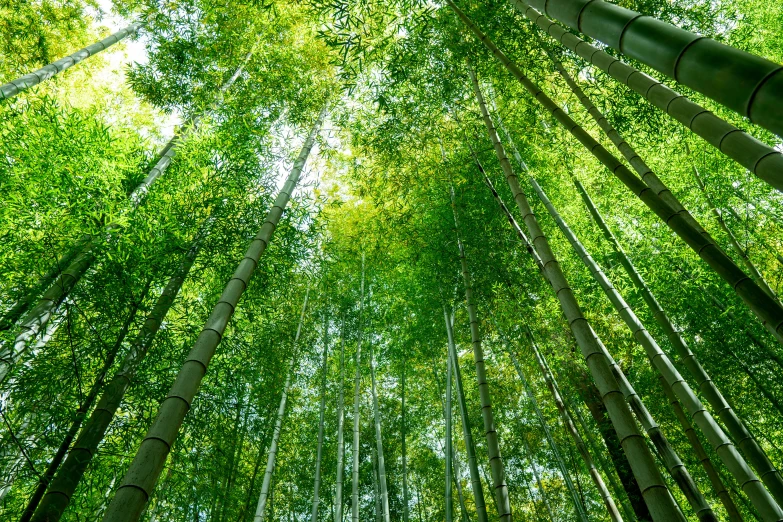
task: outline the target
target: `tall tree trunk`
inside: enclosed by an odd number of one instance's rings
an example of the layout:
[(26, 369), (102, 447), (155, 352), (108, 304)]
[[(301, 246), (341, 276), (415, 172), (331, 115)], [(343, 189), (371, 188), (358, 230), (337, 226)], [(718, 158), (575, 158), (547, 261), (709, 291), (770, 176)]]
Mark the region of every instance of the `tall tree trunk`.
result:
[[(452, 442), (452, 355), (447, 342), (446, 375), (446, 386), (444, 410), (445, 422), (445, 478), (444, 482), (445, 488), (445, 516), (446, 522), (453, 522), (452, 487), (452, 457), (453, 455)], [(444, 305), (443, 312), (447, 324), (449, 320), (447, 311)]]
[(373, 446), (371, 450), (372, 466), (372, 479), (374, 503), (374, 513), (376, 522), (382, 522), (383, 520), (382, 514), (381, 497), (378, 484), (378, 470), (377, 447)]
[(458, 249), (465, 291), (465, 298), (468, 312), (476, 373), (482, 411), (482, 415), (492, 477), (499, 520), (503, 522), (512, 522), (512, 515), (504, 465), (500, 452), (498, 436), (495, 426), (489, 387), (486, 376), (485, 363), (477, 311), (473, 298), (473, 292), (471, 278), (463, 245), (459, 236), (459, 227), (453, 189), (451, 195)]
[(199, 234), (162, 291), (132, 342), (119, 368), (105, 388), (95, 408), (83, 427), (76, 441), (35, 511), (31, 521), (36, 522), (56, 522), (61, 518), (88, 467), (114, 416), (135, 374), (151, 347), (163, 321), (176, 298), (197, 257), (204, 236)]
[(329, 338), (328, 334), (329, 322), (328, 318), (325, 313), (324, 321), (323, 346), (324, 353), (323, 358), (321, 392), (318, 437), (316, 456), (315, 479), (312, 507), (311, 522), (318, 522), (319, 493), (321, 482), (321, 466), (322, 450), (324, 434), (324, 417), (326, 393), (328, 348)]
[(74, 418), (60, 445), (51, 460), (44, 474), (40, 477), (36, 488), (20, 518), (20, 522), (29, 522), (45, 493), (48, 486), (66, 455), (72, 442), (79, 430), (86, 415), (90, 410), (95, 400), (103, 387), (107, 374), (113, 365), (131, 326), (135, 319), (140, 306), (147, 295), (152, 281), (150, 278), (141, 293), (132, 303), (130, 310), (114, 344), (106, 355), (103, 365), (97, 374), (89, 392), (84, 398), (75, 413)]
[(371, 377), (374, 418), (377, 452), (378, 476), (381, 502), (384, 522), (390, 522), (390, 513), (386, 475), (385, 463), (382, 438), (381, 423), (375, 376), (374, 351), (371, 344), (370, 351), (370, 357)]
[(699, 389), (718, 416), (749, 461), (779, 504), (783, 498), (783, 480), (767, 456), (704, 369), (653, 294), (625, 252), (601, 215), (598, 209), (580, 182), (575, 179), (575, 184), (592, 217), (619, 257), (620, 262), (636, 288), (641, 294), (656, 321), (665, 333), (683, 364), (694, 379)]
[(734, 289), (737, 294), (776, 338), (779, 342), (783, 343), (783, 306), (765, 292), (734, 263), (717, 245), (694, 228), (687, 219), (666, 203), (616, 158), (590, 135), (559, 107), (488, 39), (481, 31), (452, 1), (447, 2), (470, 30), (474, 33), (537, 101), (596, 158), (668, 226), (726, 282)]
[(352, 478), (352, 522), (359, 522), (359, 473), (360, 419), (361, 375), (361, 365), (362, 321), (364, 302), (365, 262), (365, 257), (362, 253), (361, 270), (360, 292), (359, 315), (359, 331), (357, 339), (356, 360), (354, 391), (353, 425)]
[[(13, 342), (6, 345), (0, 345), (0, 384), (4, 380), (11, 369), (30, 345), (32, 340), (41, 334), (59, 306), (90, 268), (95, 260), (97, 252), (105, 234), (94, 237), (85, 236), (79, 240), (81, 247), (77, 249), (74, 259), (57, 277), (54, 282), (41, 297), (35, 307), (26, 314), (19, 326), (19, 331)], [(198, 122), (202, 115), (198, 115), (190, 119), (191, 125), (183, 134), (173, 137), (164, 148), (164, 153), (142, 182), (133, 190), (129, 197), (131, 208), (136, 208), (142, 201), (154, 183), (165, 171), (174, 157), (179, 143)], [(221, 86), (216, 103), (222, 99), (223, 95), (236, 80), (254, 52), (255, 48), (245, 57), (244, 62), (238, 67), (230, 79)], [(104, 230), (108, 235), (116, 231), (115, 226), (111, 225)], [(28, 295), (24, 299), (29, 304), (33, 301)]]
[(471, 79), (482, 115), (497, 156), (517, 205), (530, 234), (534, 239), (532, 243), (544, 268), (542, 273), (553, 289), (576, 340), (620, 439), (624, 450), (654, 520), (685, 520), (673, 499), (634, 420), (616, 379), (612, 374), (609, 358), (603, 352), (588, 322), (585, 318), (536, 219), (512, 169), (488, 112), (474, 72), (470, 67)]
[(297, 183), (326, 113), (325, 105), (307, 138), (288, 178), (278, 195), (265, 221), (220, 297), (171, 389), (170, 393), (161, 405), (156, 419), (142, 443), (137, 454), (106, 512), (105, 520), (113, 522), (132, 521), (138, 520), (153, 489), (191, 403), (206, 372), (208, 364), (217, 348), (227, 325), (261, 257), (267, 246)]
[(340, 332), (340, 371), (338, 397), (337, 418), (337, 451), (336, 474), (334, 522), (343, 522), (343, 489), (344, 467), (344, 390), (345, 383), (344, 378), (344, 349), (345, 321), (343, 317)]
[(505, 336), (500, 330), (496, 322), (496, 327), (503, 343), (526, 393), (526, 395), (534, 410), (537, 419), (543, 430), (548, 443), (563, 477), (564, 482), (571, 496), (575, 511), (576, 518), (586, 522), (588, 519), (586, 511), (577, 492), (561, 454), (559, 448), (551, 434), (549, 428), (529, 383), (516, 356), (513, 352)]
[(465, 399), (461, 373), (459, 366), (453, 331), (454, 314), (449, 317), (444, 313), (448, 344), (452, 362), (461, 422), (463, 430), (463, 439), (468, 459), (468, 465), (475, 508), (478, 522), (488, 522), (484, 493), (478, 466), (470, 425), (469, 417)]
[(527, 6), (544, 8), (545, 12), (567, 26), (601, 42), (707, 96), (779, 135), (783, 135), (783, 113), (780, 108), (783, 104), (783, 67), (763, 58), (698, 35), (628, 9), (599, 0), (593, 1), (588, 9), (578, 0), (522, 0)]
[(537, 363), (541, 371), (550, 392), (557, 407), (566, 430), (573, 440), (588, 469), (590, 476), (603, 500), (611, 519), (618, 522), (623, 520), (609, 491), (595, 465), (588, 449), (576, 427), (555, 384), (554, 379), (548, 369), (543, 356), (533, 338), (531, 333), (528, 329), (527, 334)]
[[(719, 456), (766, 521), (783, 520), (783, 512), (744, 460), (726, 435), (689, 386), (634, 313), (576, 237), (548, 199), (536, 181), (531, 176), (530, 180), (536, 192), (577, 253), (601, 287), (639, 344), (643, 347), (655, 370), (664, 377), (678, 398), (685, 406), (697, 425), (708, 438)], [(698, 492), (693, 481), (683, 476), (675, 478), (700, 519), (715, 520), (715, 515)]]
[(407, 367), (406, 360), (403, 358), (403, 367), (401, 383), (401, 411), (402, 415), (401, 422), (401, 448), (402, 470), (403, 504), (403, 522), (409, 522), (409, 505), (408, 482), (407, 460), (406, 437), (407, 430), (406, 423), (406, 395), (405, 390)]
[(686, 128), (766, 182), (774, 186), (780, 185), (780, 173), (783, 169), (783, 154), (739, 129), (691, 100), (644, 73), (588, 43), (574, 34), (566, 31), (562, 27), (521, 0), (510, 0), (515, 9), (524, 15), (566, 48), (646, 99), (649, 103), (670, 116)]
[(145, 23), (137, 22), (130, 25), (95, 43), (81, 49), (70, 55), (51, 63), (33, 72), (0, 86), (0, 100), (7, 100), (28, 89), (60, 73), (83, 60), (101, 52), (129, 36), (135, 35)]
[(290, 387), (291, 378), (295, 368), (298, 342), (304, 321), (307, 305), (309, 293), (309, 287), (305, 294), (297, 329), (292, 348), (292, 359), (288, 368), (285, 383), (282, 392), (271, 442), (268, 453), (267, 462), (258, 503), (254, 517), (254, 522), (263, 522), (265, 515), (266, 505), (270, 495), (270, 487), (276, 463), (277, 450), (282, 427), (282, 423), (286, 408), (288, 391)]

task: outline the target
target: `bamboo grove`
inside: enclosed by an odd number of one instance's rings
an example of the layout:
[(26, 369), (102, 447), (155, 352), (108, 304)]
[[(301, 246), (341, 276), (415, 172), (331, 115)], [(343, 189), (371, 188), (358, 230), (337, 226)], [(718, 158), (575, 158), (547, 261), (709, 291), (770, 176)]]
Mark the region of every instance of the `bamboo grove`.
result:
[(91, 2), (75, 0), (8, 4), (0, 12), (0, 519), (12, 521), (447, 521), (783, 521), (783, 240), (783, 5), (757, 0), (442, 0), (251, 2), (200, 0)]

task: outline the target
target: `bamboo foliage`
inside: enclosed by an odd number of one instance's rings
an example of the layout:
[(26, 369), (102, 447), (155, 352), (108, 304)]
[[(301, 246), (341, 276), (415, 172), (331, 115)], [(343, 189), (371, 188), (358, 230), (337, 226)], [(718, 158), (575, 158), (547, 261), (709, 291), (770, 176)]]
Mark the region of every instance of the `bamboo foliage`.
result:
[(783, 83), (783, 66), (765, 59), (679, 28), (653, 18), (602, 0), (522, 0), (528, 5), (559, 21), (565, 25), (601, 42), (640, 62), (713, 99), (779, 135), (783, 135), (783, 114), (780, 109)]
[(470, 69), (472, 85), (491, 141), (519, 210), (532, 238), (531, 242), (543, 264), (545, 277), (553, 289), (574, 335), (620, 439), (624, 450), (654, 520), (685, 520), (670, 494), (636, 425), (616, 379), (612, 374), (610, 361), (598, 343), (590, 325), (584, 317), (539, 225), (512, 169), (488, 112), (474, 72)]
[(209, 362), (218, 346), (227, 325), (258, 264), (260, 257), (266, 249), (296, 186), (326, 114), (326, 106), (324, 106), (315, 122), (291, 171), (267, 216), (265, 221), (220, 297), (172, 387), (170, 394), (161, 405), (158, 416), (149, 431), (104, 516), (104, 520), (137, 520), (145, 506), (161, 472), (168, 454), (191, 403), (206, 372)]
[[(716, 452), (758, 510), (764, 520), (780, 520), (783, 515), (783, 511), (750, 468), (709, 412), (705, 408), (689, 386), (634, 313), (576, 237), (548, 199), (536, 181), (531, 178), (531, 182), (539, 197), (568, 239), (574, 249), (588, 268), (632, 333), (639, 344), (643, 347), (654, 367), (666, 380), (678, 398), (685, 405), (694, 421), (708, 438)], [(690, 500), (699, 518), (709, 510), (709, 520), (715, 520), (714, 516), (703, 498)], [(684, 493), (688, 494), (688, 490), (683, 488)]]

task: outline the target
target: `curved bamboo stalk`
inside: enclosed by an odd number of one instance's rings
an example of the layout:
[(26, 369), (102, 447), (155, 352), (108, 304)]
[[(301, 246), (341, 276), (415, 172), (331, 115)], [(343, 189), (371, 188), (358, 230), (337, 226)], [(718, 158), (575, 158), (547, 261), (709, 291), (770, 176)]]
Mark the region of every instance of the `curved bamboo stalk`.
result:
[(113, 522), (134, 521), (140, 517), (156, 483), (181, 425), (208, 367), (210, 361), (220, 343), (223, 333), (269, 242), (297, 183), (326, 113), (325, 105), (307, 138), (287, 180), (280, 191), (259, 232), (252, 241), (250, 246), (213, 310), (181, 370), (167, 397), (160, 406), (158, 416), (149, 430), (104, 516), (104, 520)]
[(672, 322), (610, 229), (584, 187), (577, 179), (573, 181), (596, 224), (619, 256), (619, 260), (635, 287), (641, 294), (656, 321), (661, 328), (676, 351), (681, 362), (694, 379), (699, 390), (718, 416), (732, 437), (779, 504), (783, 496), (783, 480), (761, 447), (717, 387)]
[(60, 59), (33, 72), (0, 86), (0, 100), (7, 100), (32, 87), (54, 76), (75, 65), (83, 60), (101, 52), (129, 36), (134, 35), (144, 25), (141, 21), (130, 25), (95, 43), (81, 49), (70, 55)]
[[(653, 366), (666, 380), (678, 398), (683, 403), (696, 424), (708, 438), (716, 452), (764, 519), (769, 522), (783, 520), (783, 511), (745, 461), (717, 423), (676, 369), (668, 357), (660, 348), (630, 307), (614, 287), (559, 214), (536, 181), (531, 176), (530, 180), (537, 194), (593, 277), (599, 284), (637, 341), (644, 349)], [(710, 520), (715, 520), (714, 514), (703, 499), (689, 497), (689, 490), (683, 490), (699, 517), (706, 516)]]
[[(477, 100), (489, 135), (509, 186), (544, 267), (544, 276), (553, 288), (580, 348), (618, 435), (654, 520), (664, 520), (668, 522), (684, 519), (660, 474), (641, 434), (636, 426), (629, 408), (615, 378), (612, 374), (608, 358), (601, 349), (571, 290), (519, 184), (496, 132), (474, 73), (471, 67), (470, 74)], [(461, 13), (450, 0), (451, 7)]]
[(662, 200), (643, 182), (601, 145), (559, 107), (511, 61), (497, 47), (451, 0), (447, 0), (449, 5), (472, 32), (498, 59), (536, 100), (597, 159), (607, 168), (652, 211), (663, 221), (729, 285), (761, 321), (779, 342), (783, 343), (783, 306), (765, 292), (733, 262), (730, 257), (689, 223), (685, 218)]
[(565, 25), (601, 42), (697, 91), (748, 118), (755, 123), (779, 135), (783, 135), (783, 66), (761, 57), (729, 46), (622, 7), (600, 0), (521, 0), (527, 5), (537, 9)]

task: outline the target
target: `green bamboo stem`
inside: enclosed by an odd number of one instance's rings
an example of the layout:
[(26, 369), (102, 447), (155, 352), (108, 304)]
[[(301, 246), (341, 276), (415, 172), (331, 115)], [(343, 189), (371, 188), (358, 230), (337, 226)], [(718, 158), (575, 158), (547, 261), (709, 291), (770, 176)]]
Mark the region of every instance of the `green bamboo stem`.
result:
[[(445, 500), (445, 516), (446, 522), (452, 522), (453, 518), (452, 509), (452, 458), (453, 454), (452, 443), (452, 372), (451, 368), (452, 364), (452, 353), (447, 342), (446, 375), (446, 389), (444, 409), (445, 425)], [(448, 324), (449, 321), (447, 310), (444, 305), (443, 310), (445, 319)]]
[[(470, 69), (471, 78), (478, 103), (491, 140), (510, 189), (532, 239), (531, 243), (541, 259), (545, 277), (552, 287), (582, 352), (583, 356), (602, 398), (637, 481), (654, 520), (668, 521), (685, 520), (673, 499), (634, 420), (616, 379), (612, 374), (609, 358), (604, 354), (580, 308), (539, 225), (512, 169), (488, 112), (474, 72)], [(454, 5), (449, 3), (456, 12), (461, 13)]]
[(229, 321), (257, 266), (260, 258), (268, 244), (297, 183), (326, 113), (325, 105), (307, 138), (287, 180), (278, 195), (265, 221), (220, 297), (180, 372), (168, 395), (161, 405), (157, 417), (140, 446), (139, 450), (106, 512), (104, 520), (113, 522), (134, 521), (138, 520), (152, 492), (187, 412), (206, 372), (208, 365), (218, 346)]
[(324, 434), (324, 419), (326, 395), (327, 369), (329, 338), (328, 332), (329, 324), (328, 316), (325, 315), (324, 320), (323, 343), (323, 356), (322, 371), (321, 394), (319, 412), (319, 422), (314, 485), (314, 489), (312, 505), (311, 522), (319, 522), (318, 512), (320, 500), (319, 496), (321, 483), (321, 467), (322, 453)]
[[(539, 197), (570, 243), (575, 251), (590, 271), (630, 330), (637, 342), (643, 347), (655, 370), (664, 377), (695, 422), (709, 440), (716, 452), (765, 520), (771, 522), (783, 519), (783, 511), (778, 505), (720, 427), (676, 369), (668, 357), (660, 348), (630, 307), (614, 287), (559, 214), (536, 181), (531, 177), (531, 182)], [(705, 516), (714, 521), (714, 515), (704, 499), (688, 495), (694, 490), (682, 489), (698, 516)]]
[(536, 100), (597, 159), (607, 168), (652, 211), (664, 222), (727, 283), (728, 283), (779, 342), (783, 343), (783, 306), (766, 293), (731, 260), (717, 245), (694, 228), (684, 217), (668, 205), (616, 158), (591, 136), (558, 106), (512, 62), (495, 45), (452, 1), (447, 2), (463, 22), (473, 33), (498, 59)]
[(130, 25), (95, 43), (81, 49), (70, 55), (49, 64), (33, 72), (0, 86), (0, 100), (7, 100), (32, 87), (56, 75), (90, 57), (101, 52), (129, 36), (134, 35), (144, 25), (141, 21)]
[(761, 57), (729, 46), (622, 7), (600, 0), (522, 0), (525, 4), (538, 10), (569, 27), (597, 40), (695, 90), (748, 118), (755, 123), (779, 135), (783, 135), (783, 66)]
[(345, 366), (344, 348), (345, 326), (345, 321), (343, 317), (340, 333), (340, 370), (337, 413), (337, 445), (336, 476), (334, 508), (334, 522), (343, 522), (343, 491), (344, 469), (344, 412), (345, 380), (344, 374)]
[(763, 450), (737, 414), (729, 404), (674, 325), (608, 226), (599, 210), (579, 180), (573, 180), (593, 219), (618, 255), (619, 260), (635, 287), (641, 294), (656, 321), (674, 347), (681, 362), (694, 379), (699, 390), (718, 416), (739, 448), (747, 457), (753, 467), (779, 504), (783, 498), (783, 480)]
[(363, 334), (362, 329), (362, 324), (364, 304), (365, 274), (365, 256), (362, 252), (361, 265), (360, 298), (359, 305), (359, 331), (357, 342), (355, 365), (353, 423), (352, 458), (352, 522), (359, 522), (359, 458), (360, 436), (360, 409), (361, 387), (361, 347)]
[(377, 456), (378, 470), (378, 478), (380, 490), (380, 497), (383, 519), (384, 522), (390, 522), (390, 513), (386, 475), (380, 412), (375, 375), (374, 351), (370, 344), (371, 389), (372, 393)]

